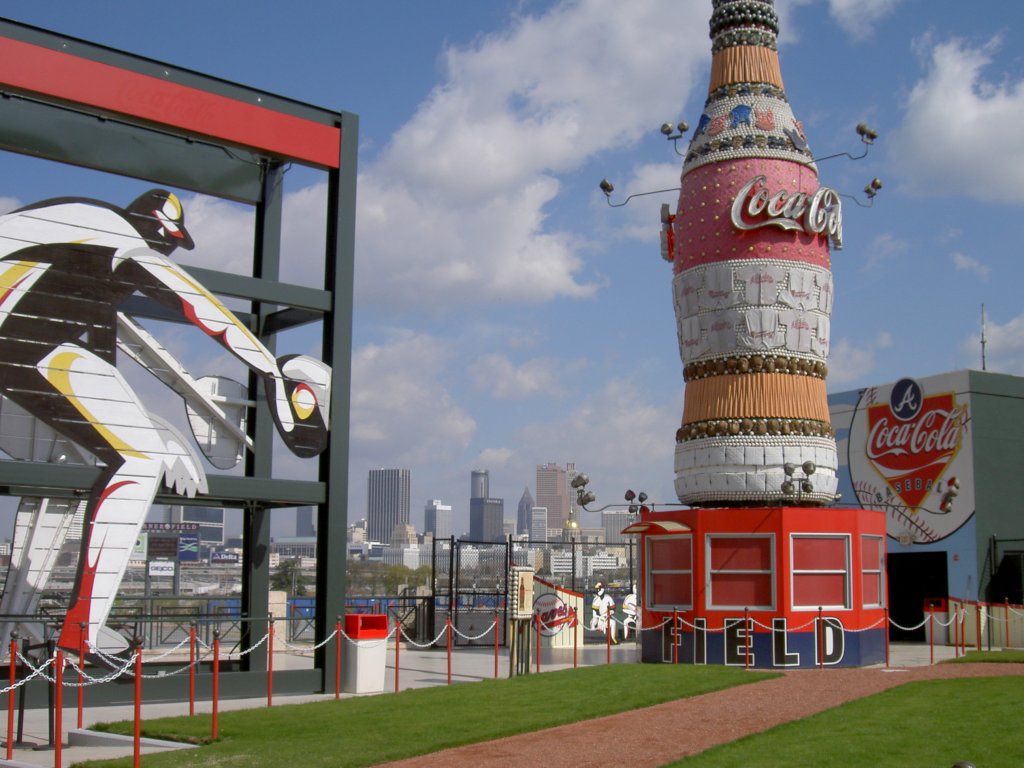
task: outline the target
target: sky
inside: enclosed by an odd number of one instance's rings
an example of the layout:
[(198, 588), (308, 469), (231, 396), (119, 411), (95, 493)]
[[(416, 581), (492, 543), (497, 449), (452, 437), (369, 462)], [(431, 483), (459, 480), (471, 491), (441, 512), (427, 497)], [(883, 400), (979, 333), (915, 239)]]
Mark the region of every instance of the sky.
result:
[[(488, 0), (393, 0), (381, 2), (178, 0), (170, 11), (147, 3), (4, 0), (1, 16), (360, 117), (349, 500), (349, 521), (365, 516), (368, 469), (395, 466), (412, 470), (412, 522), (420, 529), (427, 500), (440, 499), (454, 507), (456, 533), (467, 530), (471, 469), (489, 469), (491, 495), (505, 498), (505, 519), (513, 519), (524, 488), (534, 489), (536, 464), (572, 462), (589, 475), (600, 506), (620, 502), (625, 489), (645, 490), (657, 504), (672, 504), (674, 435), (681, 418), (683, 386), (670, 289), (672, 268), (659, 257), (659, 205), (676, 202), (676, 192), (646, 195), (611, 208), (597, 186), (602, 177), (614, 182), (614, 204), (631, 194), (677, 188), (682, 161), (658, 130), (663, 122), (696, 124), (702, 110), (710, 68), (709, 0)], [(1018, 222), (1024, 208), (1024, 50), (1020, 35), (1024, 13), (1019, 3), (972, 3), (949, 0), (776, 0), (781, 19), (780, 58), (787, 96), (816, 156), (864, 152), (854, 126), (864, 120), (880, 134), (864, 159), (841, 157), (820, 163), (821, 182), (857, 199), (844, 199), (844, 249), (832, 254), (836, 288), (828, 388), (834, 392), (981, 365), (981, 305), (987, 308), (987, 370), (1024, 375), (1024, 328)], [(0, 212), (47, 197), (79, 195), (125, 202), (151, 186), (2, 153), (0, 159)], [(191, 263), (233, 269), (244, 255), (252, 214), (241, 206), (181, 192), (196, 248)], [(325, 187), (317, 174), (297, 171), (288, 175), (284, 249), (297, 266), (318, 259), (316, 233)], [(217, 349), (197, 353), (178, 329), (169, 329), (168, 348), (180, 349), (194, 375), (222, 372)], [(885, 184), (871, 207), (862, 207), (864, 185), (875, 176)], [(308, 352), (309, 340), (296, 333), (279, 344), (279, 351)]]

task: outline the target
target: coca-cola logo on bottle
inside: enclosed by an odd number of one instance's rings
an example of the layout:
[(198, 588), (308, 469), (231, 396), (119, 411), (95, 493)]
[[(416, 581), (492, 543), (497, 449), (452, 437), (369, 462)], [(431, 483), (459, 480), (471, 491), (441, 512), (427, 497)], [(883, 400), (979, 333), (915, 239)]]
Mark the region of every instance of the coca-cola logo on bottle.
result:
[(731, 221), (736, 229), (748, 231), (768, 227), (774, 227), (789, 231), (797, 231), (827, 237), (836, 250), (842, 249), (842, 208), (839, 194), (835, 190), (822, 186), (812, 194), (799, 191), (793, 192), (784, 189), (770, 190), (766, 175), (757, 175), (742, 187), (734, 199), (731, 209)]

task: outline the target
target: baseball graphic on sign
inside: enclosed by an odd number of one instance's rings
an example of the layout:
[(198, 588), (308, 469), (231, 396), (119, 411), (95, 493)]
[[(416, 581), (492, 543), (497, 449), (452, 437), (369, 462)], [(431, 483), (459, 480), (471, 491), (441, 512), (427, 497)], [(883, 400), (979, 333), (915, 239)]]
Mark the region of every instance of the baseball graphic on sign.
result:
[(923, 544), (941, 540), (958, 530), (974, 512), (973, 478), (969, 450), (960, 451), (968, 438), (969, 406), (967, 394), (957, 394), (953, 380), (929, 379), (930, 391), (926, 391), (920, 382), (910, 378), (904, 378), (890, 385), (865, 390), (852, 419), (848, 444), (851, 479), (858, 501), (862, 507), (884, 509), (888, 516), (887, 531), (889, 536), (902, 542)]

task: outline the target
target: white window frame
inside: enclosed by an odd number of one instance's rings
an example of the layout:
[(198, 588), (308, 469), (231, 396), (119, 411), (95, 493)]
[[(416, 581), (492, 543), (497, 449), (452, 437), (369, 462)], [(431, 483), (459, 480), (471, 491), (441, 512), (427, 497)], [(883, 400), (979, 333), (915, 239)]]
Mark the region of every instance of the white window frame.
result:
[[(692, 610), (694, 600), (693, 567), (694, 558), (693, 541), (693, 533), (646, 536), (645, 541), (645, 562), (647, 571), (645, 605), (648, 609), (661, 611), (670, 610)], [(690, 569), (664, 569), (654, 570), (651, 566), (652, 561), (651, 554), (652, 543), (664, 540), (688, 540), (690, 549)], [(658, 604), (653, 602), (654, 584), (655, 576), (669, 575), (674, 574), (690, 574), (689, 604)]]
[[(884, 576), (885, 572), (884, 565), (884, 535), (862, 534), (861, 539), (861, 593), (863, 608), (884, 608), (886, 604), (886, 594)], [(865, 576), (872, 574), (877, 575), (878, 585), (878, 593), (880, 601), (876, 603), (867, 603), (864, 599), (863, 581)], [(868, 539), (876, 540), (878, 544), (878, 561), (875, 567), (871, 568), (867, 567), (867, 563), (863, 562), (863, 541)]]
[[(845, 610), (852, 610), (852, 580), (851, 533), (794, 532), (790, 534), (790, 587), (791, 609), (795, 611), (817, 611), (819, 607), (832, 611)], [(795, 562), (795, 543), (796, 539), (833, 539), (845, 541), (844, 553), (845, 561), (845, 570), (835, 569), (797, 569)], [(795, 584), (797, 575), (843, 575), (845, 580), (844, 589), (844, 604), (840, 605), (821, 604), (809, 605), (798, 605), (795, 601)]]
[[(746, 608), (760, 610), (774, 610), (777, 602), (777, 587), (775, 533), (716, 533), (705, 536), (705, 584), (707, 599), (707, 609), (712, 610), (741, 610)], [(767, 605), (742, 605), (720, 604), (715, 601), (712, 583), (712, 577), (717, 574), (768, 574), (771, 588), (771, 603)], [(770, 564), (768, 569), (712, 569), (712, 542), (724, 539), (765, 539), (769, 541)]]

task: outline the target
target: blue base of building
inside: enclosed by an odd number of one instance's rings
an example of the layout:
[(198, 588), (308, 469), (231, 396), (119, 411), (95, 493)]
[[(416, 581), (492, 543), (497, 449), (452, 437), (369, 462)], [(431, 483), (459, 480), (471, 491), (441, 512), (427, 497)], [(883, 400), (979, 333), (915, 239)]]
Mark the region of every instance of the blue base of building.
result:
[[(670, 629), (644, 633), (642, 640), (642, 662), (663, 663), (708, 664), (748, 667), (759, 669), (810, 669), (820, 667), (861, 667), (884, 663), (886, 656), (886, 638), (884, 629), (854, 631), (844, 628), (839, 619), (825, 618), (820, 631), (787, 632), (781, 628), (774, 631), (757, 631), (750, 634), (749, 644), (740, 619), (731, 624), (727, 622), (725, 630), (712, 632), (689, 629), (674, 636)], [(678, 641), (678, 652), (673, 650), (673, 640)]]

